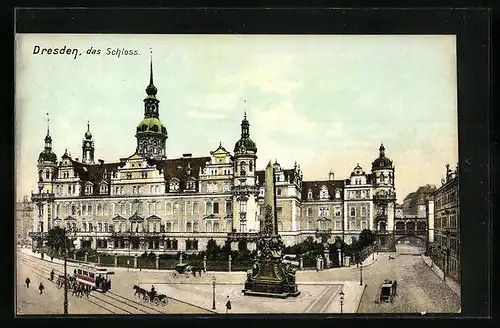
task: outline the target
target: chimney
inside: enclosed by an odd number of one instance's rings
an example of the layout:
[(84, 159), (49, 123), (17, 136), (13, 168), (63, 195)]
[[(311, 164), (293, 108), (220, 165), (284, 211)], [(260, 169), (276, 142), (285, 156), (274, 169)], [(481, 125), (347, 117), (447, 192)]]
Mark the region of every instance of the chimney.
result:
[(104, 160), (100, 159), (98, 159), (99, 164), (102, 165), (104, 164)]
[(328, 180), (333, 181), (334, 179), (334, 172), (331, 170), (330, 169), (328, 176)]
[(191, 158), (192, 157), (192, 153), (185, 153), (181, 156), (183, 156), (183, 158)]
[(450, 178), (450, 168), (449, 170), (450, 165), (448, 164), (444, 165), (446, 166), (446, 182), (448, 182)]

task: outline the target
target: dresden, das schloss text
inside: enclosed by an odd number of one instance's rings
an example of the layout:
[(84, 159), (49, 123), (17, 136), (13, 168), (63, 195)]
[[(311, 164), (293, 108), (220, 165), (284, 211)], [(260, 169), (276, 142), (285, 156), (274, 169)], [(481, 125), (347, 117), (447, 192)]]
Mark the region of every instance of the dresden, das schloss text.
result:
[[(42, 55), (71, 55), (75, 59), (82, 54), (75, 48), (70, 48), (66, 46), (60, 47), (50, 48), (40, 47), (39, 45), (35, 45), (33, 49), (33, 54)], [(136, 49), (114, 48), (107, 48), (105, 52), (106, 55), (119, 57), (123, 55), (127, 56), (130, 55), (138, 55), (139, 51)], [(100, 55), (102, 50), (91, 47), (91, 48), (87, 50), (87, 55)]]

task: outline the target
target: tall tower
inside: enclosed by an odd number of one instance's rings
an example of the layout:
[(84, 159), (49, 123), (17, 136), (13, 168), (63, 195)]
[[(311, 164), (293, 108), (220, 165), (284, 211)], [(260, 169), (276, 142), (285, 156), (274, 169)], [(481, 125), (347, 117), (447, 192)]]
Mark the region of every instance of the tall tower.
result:
[[(395, 169), (391, 160), (385, 156), (385, 148), (382, 143), (379, 149), (379, 156), (372, 164), (373, 186), (374, 216), (374, 227), (379, 235), (388, 234), (392, 233), (394, 229), (395, 203), (396, 198), (395, 185)], [(384, 246), (387, 238), (382, 238), (380, 241), (380, 246)]]
[(233, 199), (233, 220), (232, 229), (238, 232), (258, 232), (260, 227), (257, 214), (258, 207), (257, 202), (257, 198), (259, 191), (256, 181), (256, 170), (257, 148), (255, 143), (250, 138), (249, 127), (250, 125), (245, 114), (241, 124), (241, 138), (236, 142), (234, 150), (234, 176)]
[(95, 148), (94, 146), (94, 142), (92, 139), (92, 135), (90, 131), (90, 126), (89, 121), (87, 125), (88, 128), (86, 133), (85, 134), (85, 139), (83, 139), (82, 144), (82, 162), (85, 164), (94, 164), (94, 152)]
[(38, 185), (39, 192), (52, 193), (53, 189), (52, 182), (55, 177), (53, 177), (56, 168), (57, 162), (57, 158), (56, 154), (52, 150), (52, 139), (50, 135), (49, 122), (48, 112), (47, 115), (47, 134), (45, 138), (45, 146), (43, 151), (39, 154), (38, 163), (38, 172), (39, 176)]
[(138, 125), (136, 131), (137, 146), (136, 153), (147, 157), (161, 160), (166, 159), (166, 147), (167, 131), (159, 119), (159, 101), (156, 97), (157, 89), (154, 85), (153, 80), (152, 58), (151, 57), (150, 66), (150, 82), (146, 89), (147, 96), (144, 100), (144, 118)]
[[(54, 201), (53, 180), (56, 178), (55, 173), (57, 166), (57, 156), (52, 150), (52, 139), (50, 135), (49, 124), (49, 118), (47, 112), (47, 134), (45, 138), (45, 146), (43, 151), (39, 155), (37, 167), (39, 176), (38, 183), (38, 193), (32, 193), (32, 201), (36, 206), (36, 210), (33, 231), (40, 232), (46, 232), (51, 228), (52, 212), (52, 206)], [(35, 241), (37, 246), (41, 246), (41, 239), (39, 238)]]

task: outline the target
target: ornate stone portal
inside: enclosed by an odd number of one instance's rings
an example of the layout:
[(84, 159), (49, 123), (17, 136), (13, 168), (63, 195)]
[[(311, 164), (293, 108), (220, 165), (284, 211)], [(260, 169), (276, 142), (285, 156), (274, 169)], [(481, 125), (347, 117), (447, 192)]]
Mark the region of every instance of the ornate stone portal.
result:
[(247, 271), (247, 280), (245, 283), (244, 295), (280, 298), (297, 297), (300, 293), (295, 282), (295, 269), (289, 264), (282, 263), (284, 243), (278, 233), (277, 228), (276, 202), (274, 176), (274, 170), (270, 161), (266, 168), (265, 175), (265, 198), (264, 202), (265, 210), (265, 216), (263, 228), (259, 235), (257, 243), (257, 257), (254, 262), (252, 269)]

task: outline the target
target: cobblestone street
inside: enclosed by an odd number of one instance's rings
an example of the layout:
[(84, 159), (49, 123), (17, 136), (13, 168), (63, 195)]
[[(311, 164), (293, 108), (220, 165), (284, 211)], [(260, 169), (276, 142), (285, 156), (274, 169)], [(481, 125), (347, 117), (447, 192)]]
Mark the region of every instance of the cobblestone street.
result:
[[(460, 308), (460, 299), (424, 262), (419, 255), (404, 255), (392, 253), (393, 259), (389, 260), (389, 253), (381, 253), (365, 260), (363, 268), (363, 286), (359, 286), (360, 268), (355, 266), (319, 271), (298, 271), (297, 282), (302, 293), (298, 298), (285, 300), (249, 297), (241, 296), (241, 290), (246, 277), (244, 272), (208, 272), (200, 277), (172, 277), (171, 271), (144, 270), (117, 268), (113, 277), (112, 292), (104, 295), (123, 298), (127, 304), (116, 303), (121, 308), (100, 302), (94, 297), (90, 301), (69, 296), (69, 304), (70, 314), (111, 314), (109, 309), (117, 313), (163, 314), (174, 313), (211, 314), (212, 294), (211, 280), (213, 276), (217, 277), (216, 296), (217, 312), (224, 312), (224, 297), (229, 294), (237, 306), (232, 313), (340, 313), (338, 294), (341, 287), (345, 294), (344, 313), (422, 313), (457, 313)], [(23, 255), (18, 254), (17, 313), (22, 314), (62, 314), (63, 291), (47, 280), (49, 269), (63, 270), (63, 266), (55, 260), (53, 263), (35, 258), (25, 250)], [(139, 309), (134, 302), (132, 286), (137, 283), (148, 290), (153, 283), (159, 292), (168, 295), (170, 299), (168, 306), (151, 310), (143, 307)], [(378, 289), (384, 279), (398, 280), (398, 294), (393, 303), (375, 304)], [(44, 295), (38, 295), (38, 285), (42, 280), (46, 288)], [(26, 276), (30, 276), (32, 283), (29, 289), (23, 286)], [(42, 277), (36, 270), (46, 270)], [(68, 272), (73, 270), (74, 264), (70, 263)], [(101, 294), (93, 292), (98, 297), (106, 297)]]

